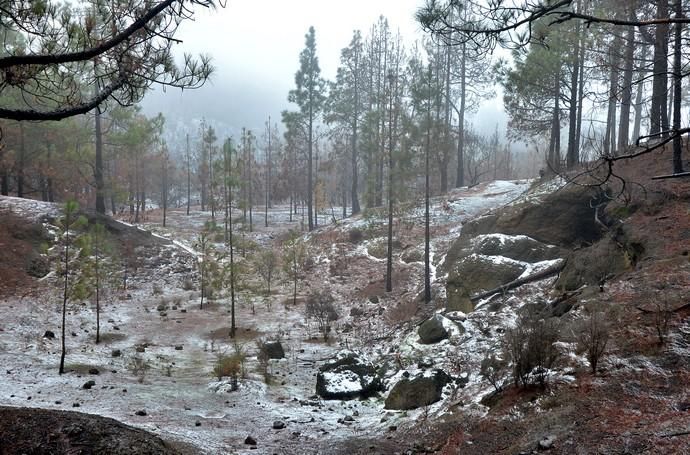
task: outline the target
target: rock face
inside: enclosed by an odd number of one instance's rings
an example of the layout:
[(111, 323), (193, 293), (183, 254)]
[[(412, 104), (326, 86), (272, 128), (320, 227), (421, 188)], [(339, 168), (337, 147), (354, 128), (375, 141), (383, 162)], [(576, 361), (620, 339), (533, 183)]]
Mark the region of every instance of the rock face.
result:
[(2, 453), (49, 453), (53, 454), (74, 453), (114, 455), (173, 455), (182, 453), (156, 436), (145, 431), (128, 426), (109, 418), (74, 412), (39, 409), (0, 407), (0, 437)]
[(418, 330), (418, 333), (421, 343), (428, 344), (432, 344), (437, 343), (449, 337), (449, 335), (443, 324), (441, 317), (436, 315), (421, 324)]
[(263, 358), (270, 359), (281, 359), (285, 357), (284, 349), (279, 341), (272, 342), (267, 342), (262, 345), (260, 354)]
[(321, 367), (317, 376), (316, 393), (324, 399), (338, 399), (343, 400), (370, 396), (382, 390), (382, 383), (373, 365), (362, 361), (356, 353), (348, 352), (340, 355), (335, 361), (328, 363)]
[(404, 378), (394, 385), (385, 401), (385, 408), (393, 410), (407, 410), (419, 408), (437, 402), (442, 398), (442, 388), (452, 380), (443, 370), (435, 369), (423, 373), (413, 378)]

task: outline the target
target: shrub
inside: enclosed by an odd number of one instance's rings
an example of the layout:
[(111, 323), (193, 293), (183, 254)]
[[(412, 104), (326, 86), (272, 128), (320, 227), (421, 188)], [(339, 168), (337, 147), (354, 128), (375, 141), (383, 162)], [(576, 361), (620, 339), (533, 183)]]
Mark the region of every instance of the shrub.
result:
[(559, 340), (559, 324), (553, 319), (543, 319), (538, 312), (525, 312), (519, 319), (516, 327), (506, 331), (504, 342), (504, 349), (506, 356), (512, 363), (513, 377), (515, 385), (521, 384), (527, 386), (534, 382), (542, 387), (546, 385), (548, 372), (556, 363), (560, 354), (554, 344)]
[(183, 280), (182, 285), (182, 289), (186, 291), (189, 291), (194, 290), (194, 285), (192, 279), (188, 277), (185, 277)]
[(492, 356), (484, 358), (480, 367), (480, 375), (492, 385), (496, 392), (502, 391), (503, 385), (503, 372), (506, 365), (505, 361), (492, 355)]
[(362, 230), (356, 227), (349, 230), (348, 235), (349, 241), (352, 243), (360, 243), (364, 238), (364, 234)]
[(314, 319), (325, 342), (329, 340), (331, 329), (330, 323), (338, 319), (339, 315), (334, 305), (334, 298), (328, 291), (315, 291), (308, 296), (305, 307), (305, 315), (307, 319)]
[(594, 312), (583, 321), (578, 332), (578, 346), (585, 354), (590, 364), (592, 374), (596, 374), (598, 364), (606, 349), (609, 337), (609, 329), (608, 325), (604, 319), (603, 313), (599, 312)]
[(244, 367), (246, 356), (242, 345), (235, 343), (233, 348), (234, 352), (230, 355), (223, 353), (218, 353), (214, 362), (213, 371), (214, 375), (219, 381), (223, 379), (223, 377), (229, 377), (231, 382), (231, 390), (234, 391), (238, 389), (238, 380), (240, 376), (244, 377), (246, 373)]

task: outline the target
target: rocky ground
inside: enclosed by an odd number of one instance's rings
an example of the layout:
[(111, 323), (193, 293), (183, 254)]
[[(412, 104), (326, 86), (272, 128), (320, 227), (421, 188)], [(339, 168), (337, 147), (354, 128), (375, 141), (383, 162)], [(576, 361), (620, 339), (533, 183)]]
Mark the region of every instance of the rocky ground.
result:
[[(48, 278), (39, 281), (27, 271), (36, 269), (21, 259), (49, 239), (55, 208), (8, 198), (0, 199), (2, 215), (16, 221), (3, 223), (0, 239), (17, 252), (5, 265), (17, 281), (3, 288), (0, 354), (4, 367), (0, 405), (78, 411), (108, 417), (159, 436), (149, 442), (208, 453), (515, 453), (548, 450), (555, 453), (681, 453), (688, 448), (688, 362), (690, 355), (689, 303), (690, 269), (687, 253), (687, 188), (673, 184), (655, 189), (656, 203), (632, 194), (637, 205), (612, 203), (599, 215), (606, 229), (596, 222), (591, 202), (597, 195), (586, 188), (524, 182), (496, 182), (453, 191), (432, 201), (432, 304), (422, 304), (423, 212), (418, 204), (404, 208), (396, 218), (393, 292), (385, 293), (385, 216), (377, 211), (335, 222), (325, 213), (319, 229), (300, 238), (311, 258), (298, 282), (298, 305), (291, 305), (291, 283), (279, 276), (269, 297), (265, 297), (247, 251), (243, 290), (239, 295), (237, 339), (229, 339), (228, 297), (220, 296), (200, 308), (197, 281), (195, 239), (210, 213), (171, 211), (164, 229), (159, 212), (151, 212), (139, 228), (111, 225), (122, 249), (140, 259), (132, 269), (127, 290), (112, 292), (104, 308), (103, 342), (95, 345), (93, 304), (74, 302), (68, 316), (68, 374), (57, 376), (59, 353), (59, 301)], [(525, 311), (535, 308), (561, 325), (558, 363), (547, 373), (549, 388), (511, 387), (507, 369), (499, 374), (504, 385), (498, 393), (480, 372), (483, 360), (491, 356), (503, 357), (504, 337)], [(594, 309), (604, 309), (612, 324), (611, 343), (597, 375), (588, 374), (589, 363), (577, 346), (577, 325)], [(263, 227), (264, 212), (254, 213), (254, 230), (236, 234), (241, 244), (283, 251), (287, 231), (300, 228), (300, 216), (290, 223), (285, 206), (270, 209), (268, 227)], [(313, 321), (305, 319), (305, 298), (315, 291), (332, 293), (338, 314), (326, 343)], [(245, 353), (244, 371), (235, 391), (229, 378), (214, 379), (213, 368), (220, 354)], [(656, 300), (671, 301), (665, 344), (655, 339)], [(261, 362), (260, 347), (266, 342), (280, 342), (285, 358)], [(19, 219), (45, 227), (17, 235)], [(62, 426), (53, 431), (61, 441), (69, 431)], [(505, 285), (499, 293), (482, 295)]]

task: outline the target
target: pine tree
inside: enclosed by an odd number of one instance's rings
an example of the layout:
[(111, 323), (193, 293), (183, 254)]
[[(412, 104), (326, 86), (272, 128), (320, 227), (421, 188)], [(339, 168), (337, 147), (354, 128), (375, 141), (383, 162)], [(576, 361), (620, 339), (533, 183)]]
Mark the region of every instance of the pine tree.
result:
[(313, 165), (314, 125), (322, 110), (325, 99), (325, 81), (321, 78), (318, 58), (316, 54), (316, 39), (313, 25), (305, 36), (305, 47), (300, 56), (300, 68), (295, 76), (296, 88), (289, 93), (288, 100), (299, 106), (301, 116), (306, 126), (307, 144), (307, 198), (308, 226), (310, 231), (314, 229), (313, 196), (314, 182)]

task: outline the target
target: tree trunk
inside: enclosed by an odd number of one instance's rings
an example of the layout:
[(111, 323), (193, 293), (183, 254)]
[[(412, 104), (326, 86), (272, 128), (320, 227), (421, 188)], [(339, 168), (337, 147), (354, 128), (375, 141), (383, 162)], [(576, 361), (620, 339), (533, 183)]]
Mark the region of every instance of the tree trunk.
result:
[[(653, 65), (653, 77), (652, 100), (650, 112), (650, 135), (655, 135), (668, 130), (667, 103), (667, 79), (668, 65), (667, 61), (668, 55), (668, 24), (657, 24), (655, 30), (655, 35)], [(668, 0), (657, 0), (657, 18), (660, 19), (668, 18)]]
[(100, 107), (96, 107), (95, 112), (95, 160), (94, 175), (96, 190), (96, 212), (100, 214), (104, 215), (106, 210), (105, 205), (105, 187), (104, 178), (103, 155), (103, 147), (101, 117)]
[(20, 135), (19, 142), (20, 140), (19, 149), (19, 156), (17, 160), (17, 174), (16, 178), (17, 186), (17, 197), (24, 198), (24, 172), (26, 156), (25, 145), (25, 138), (24, 123), (20, 121), (19, 125)]
[(570, 95), (569, 118), (568, 141), (567, 152), (566, 156), (567, 168), (571, 169), (578, 164), (577, 131), (577, 116), (579, 103), (578, 92), (580, 63), (579, 65), (580, 54), (579, 56), (580, 47), (579, 42), (581, 38), (580, 33), (580, 25), (578, 21), (576, 28), (576, 33), (575, 38), (576, 44), (572, 62)]
[(460, 98), (460, 108), (458, 111), (458, 134), (457, 157), (456, 184), (456, 188), (464, 186), (464, 147), (465, 143), (464, 132), (464, 120), (466, 105), (466, 45), (464, 42), (461, 47), (460, 78), (460, 85), (461, 89)]
[[(624, 62), (621, 103), (620, 120), (618, 140), (618, 150), (622, 150), (626, 149), (629, 143), (629, 136), (630, 116), (632, 100), (632, 84), (634, 64), (635, 36), (635, 27), (629, 27), (626, 42)], [(631, 19), (634, 20), (634, 5), (632, 5)]]
[(187, 172), (187, 200), (186, 215), (188, 216), (190, 215), (191, 193), (191, 161), (189, 143), (189, 136), (187, 133), (186, 138), (186, 150)]
[[(674, 174), (683, 173), (682, 152), (682, 138), (679, 132), (681, 125), (682, 93), (682, 41), (681, 43), (683, 23), (676, 23), (674, 26), (675, 35), (674, 46), (674, 57), (673, 70), (674, 86), (673, 123), (673, 170)], [(675, 5), (675, 17), (680, 19), (683, 15), (682, 0), (676, 0)]]
[(554, 100), (554, 104), (552, 114), (552, 120), (550, 141), (549, 145), (548, 162), (550, 168), (556, 172), (560, 171), (560, 88), (560, 71), (556, 71), (554, 78), (553, 96)]

